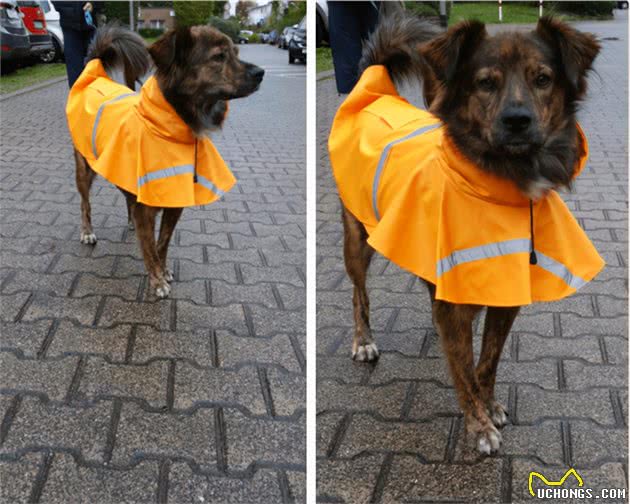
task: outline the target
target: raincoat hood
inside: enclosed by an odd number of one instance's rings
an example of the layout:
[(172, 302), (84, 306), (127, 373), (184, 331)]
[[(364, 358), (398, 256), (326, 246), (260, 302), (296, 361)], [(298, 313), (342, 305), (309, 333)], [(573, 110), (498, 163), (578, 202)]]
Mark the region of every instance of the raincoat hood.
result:
[(164, 97), (154, 76), (149, 78), (137, 94), (128, 88), (111, 80), (107, 75), (99, 59), (90, 61), (70, 91), (66, 111), (70, 132), (76, 149), (85, 157), (92, 169), (117, 186), (137, 196), (139, 202), (154, 207), (183, 207), (208, 204), (215, 201), (232, 188), (236, 180), (209, 138), (197, 138)]
[[(450, 302), (494, 306), (521, 306), (537, 301), (557, 300), (573, 293), (593, 278), (605, 266), (603, 261), (556, 191), (533, 203), (510, 181), (485, 172), (464, 157), (445, 134), (445, 129), (437, 117), (410, 104), (399, 95), (384, 66), (370, 66), (335, 115), (329, 139), (330, 160), (341, 198), (347, 210), (363, 223), (369, 235), (368, 242), (374, 249), (401, 267), (436, 285), (436, 298)], [(588, 154), (588, 146), (583, 132), (578, 125), (582, 151), (576, 167), (576, 175), (584, 168)]]

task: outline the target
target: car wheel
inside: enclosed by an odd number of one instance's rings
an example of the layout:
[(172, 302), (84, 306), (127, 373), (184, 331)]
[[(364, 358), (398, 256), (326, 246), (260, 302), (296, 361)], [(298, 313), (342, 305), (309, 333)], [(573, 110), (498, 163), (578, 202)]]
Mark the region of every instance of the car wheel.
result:
[(51, 63), (56, 61), (60, 59), (61, 54), (61, 50), (59, 45), (57, 41), (53, 37), (53, 49), (39, 54), (39, 59), (44, 63)]
[(295, 58), (293, 57), (289, 54), (289, 64), (294, 64), (295, 62)]

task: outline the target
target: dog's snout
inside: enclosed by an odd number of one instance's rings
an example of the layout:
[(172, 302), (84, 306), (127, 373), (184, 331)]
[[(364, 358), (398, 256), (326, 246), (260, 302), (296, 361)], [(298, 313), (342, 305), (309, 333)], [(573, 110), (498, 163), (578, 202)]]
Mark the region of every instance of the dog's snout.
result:
[(257, 66), (254, 66), (248, 70), (249, 73), (251, 77), (259, 81), (259, 82), (262, 81), (265, 71), (261, 68)]
[(505, 128), (512, 133), (519, 133), (528, 129), (532, 121), (532, 114), (526, 107), (510, 107), (505, 110), (501, 116), (501, 121)]

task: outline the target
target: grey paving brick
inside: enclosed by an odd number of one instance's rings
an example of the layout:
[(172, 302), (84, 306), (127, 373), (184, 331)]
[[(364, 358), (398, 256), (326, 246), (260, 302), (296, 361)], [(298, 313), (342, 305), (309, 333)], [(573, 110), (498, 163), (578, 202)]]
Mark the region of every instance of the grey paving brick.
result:
[(49, 274), (39, 273), (27, 270), (18, 270), (8, 283), (5, 284), (3, 291), (8, 294), (23, 291), (30, 291), (47, 292), (57, 296), (61, 296), (68, 295), (73, 281), (76, 275), (74, 273), (58, 274)]
[[(211, 281), (212, 299), (212, 303), (216, 305), (224, 305), (232, 303), (251, 303), (260, 304), (268, 308), (277, 308), (279, 307), (270, 284), (240, 285), (235, 285), (220, 281)], [(300, 292), (300, 299), (304, 300), (304, 293)]]
[(603, 295), (596, 296), (598, 308), (601, 315), (605, 317), (615, 317), (620, 316), (627, 312), (628, 300), (627, 298), (619, 298)]
[(608, 318), (592, 318), (578, 317), (571, 314), (561, 314), (562, 332), (563, 336), (568, 337), (573, 337), (578, 335), (611, 334), (625, 334), (627, 331), (627, 316)]
[(202, 502), (231, 504), (244, 503), (264, 503), (281, 502), (282, 496), (277, 477), (274, 472), (267, 470), (259, 470), (250, 478), (245, 479), (209, 476), (203, 476), (193, 473), (187, 464), (177, 463), (170, 466), (168, 496), (170, 502)]
[(188, 261), (180, 261), (179, 280), (184, 281), (199, 279), (222, 280), (231, 283), (237, 283), (237, 278), (233, 263), (226, 262), (205, 264), (199, 264)]
[(427, 420), (437, 416), (454, 416), (462, 414), (458, 403), (455, 391), (453, 388), (440, 387), (434, 383), (426, 382), (418, 382), (415, 386), (415, 391), (409, 412), (409, 418), (419, 420)]
[(403, 404), (409, 385), (404, 383), (397, 383), (372, 387), (368, 388), (354, 385), (341, 385), (333, 381), (320, 381), (317, 392), (317, 411), (336, 410), (359, 411), (371, 411), (380, 413), (384, 417), (396, 419), (400, 418)]
[(150, 413), (145, 411), (133, 403), (125, 403), (122, 407), (113, 454), (112, 461), (117, 464), (126, 465), (130, 463), (137, 457), (145, 455), (152, 455), (168, 457), (185, 457), (193, 460), (206, 470), (214, 469), (216, 462), (215, 433), (214, 412), (208, 409), (199, 409), (193, 415)]
[(48, 254), (32, 255), (13, 253), (6, 251), (2, 251), (2, 267), (23, 270), (28, 270), (41, 273), (46, 271), (54, 258), (54, 254)]
[(291, 495), (296, 503), (306, 503), (306, 474), (303, 472), (289, 471), (291, 472), (287, 472), (287, 477), (289, 484), (289, 490)]
[(0, 501), (8, 503), (24, 503), (29, 501), (35, 480), (39, 470), (43, 456), (38, 453), (27, 453), (18, 460), (14, 462), (0, 460)]
[(137, 326), (132, 356), (132, 363), (144, 363), (154, 358), (167, 358), (188, 359), (201, 366), (213, 366), (213, 347), (209, 330), (185, 331), (160, 331), (149, 326)]
[(347, 356), (325, 357), (318, 357), (316, 369), (318, 378), (322, 380), (335, 380), (341, 383), (355, 384), (364, 383), (370, 375), (370, 369), (369, 365), (352, 360), (349, 351)]
[(236, 410), (226, 409), (224, 413), (227, 444), (227, 454), (228, 468), (241, 471), (254, 462), (282, 463), (300, 466), (305, 464), (305, 452), (306, 448), (305, 429), (303, 418), (299, 421), (275, 421), (259, 418), (248, 418)]
[(31, 296), (31, 294), (26, 292), (21, 292), (9, 295), (0, 295), (0, 319), (3, 321), (12, 322), (16, 321), (16, 319), (20, 314), (22, 309)]
[(620, 337), (604, 337), (603, 339), (605, 343), (606, 351), (609, 362), (616, 364), (626, 364), (628, 361), (628, 342), (620, 334)]
[[(546, 389), (558, 389), (558, 379), (557, 362), (553, 359), (548, 359), (534, 360), (526, 362), (512, 362), (502, 359), (500, 361), (497, 373), (497, 383), (529, 383), (534, 384)], [(510, 350), (506, 347), (504, 351), (504, 355)]]
[(0, 367), (2, 371), (0, 375), (0, 388), (11, 391), (26, 391), (42, 393), (52, 400), (63, 400), (70, 385), (77, 366), (78, 358), (69, 357), (57, 362), (20, 359), (10, 352), (0, 352)]
[(590, 418), (603, 425), (610, 425), (614, 424), (613, 412), (608, 391), (600, 389), (592, 389), (585, 391), (573, 392), (559, 392), (545, 391), (533, 386), (523, 385), (518, 387), (518, 401), (517, 411), (518, 421), (524, 423), (534, 422), (540, 418), (557, 418), (561, 417)]
[(440, 418), (427, 422), (415, 423), (380, 421), (369, 415), (355, 413), (336, 454), (340, 457), (352, 457), (366, 450), (384, 450), (402, 453), (415, 453), (428, 459), (435, 459), (438, 452), (440, 460), (446, 448), (450, 426), (450, 420)]
[(158, 464), (154, 462), (142, 462), (132, 468), (124, 470), (113, 470), (105, 468), (82, 467), (75, 462), (72, 456), (58, 452), (54, 457), (42, 492), (41, 501), (48, 503), (63, 503), (76, 502), (77, 496), (89, 497), (89, 501), (95, 504), (105, 504), (113, 502), (127, 502), (142, 503), (155, 502), (158, 485)]
[(398, 379), (403, 380), (435, 380), (445, 385), (451, 385), (451, 381), (446, 364), (442, 359), (423, 359), (421, 364), (415, 359), (392, 354), (383, 354), (379, 359), (378, 363), (370, 377), (370, 383), (386, 383), (392, 380)]
[(565, 376), (568, 388), (577, 390), (586, 389), (592, 387), (615, 387), (622, 388), (627, 386), (628, 382), (628, 374), (627, 367), (623, 366), (618, 366), (588, 365), (581, 362), (571, 361), (566, 361), (563, 363)]
[(247, 264), (243, 264), (241, 268), (244, 284), (255, 284), (261, 282), (268, 282), (272, 281), (288, 283), (297, 287), (304, 287), (304, 282), (296, 267), (289, 265), (281, 267), (269, 267), (265, 268), (261, 267), (253, 267)]
[(128, 324), (133, 323), (146, 324), (161, 329), (169, 329), (170, 325), (171, 309), (171, 300), (165, 299), (157, 301), (140, 303), (138, 302), (130, 302), (112, 297), (106, 297), (102, 315), (97, 324), (102, 327), (107, 327), (119, 324)]
[(119, 325), (115, 327), (106, 329), (79, 326), (69, 321), (61, 321), (55, 331), (46, 353), (46, 357), (55, 357), (72, 354), (101, 354), (114, 361), (124, 361), (125, 355), (131, 330), (131, 325)]
[(274, 310), (255, 305), (248, 306), (253, 321), (254, 331), (256, 336), (265, 337), (272, 336), (278, 333), (301, 333), (305, 332), (306, 317), (304, 310), (289, 311), (285, 310)]
[(72, 407), (42, 402), (37, 398), (26, 396), (22, 401), (18, 409), (0, 453), (10, 453), (24, 449), (33, 449), (41, 447), (53, 447), (78, 450), (86, 460), (100, 463), (104, 462), (104, 455), (112, 410), (112, 402), (100, 402), (88, 407)]
[(142, 278), (138, 277), (121, 279), (111, 278), (104, 278), (89, 274), (81, 275), (73, 293), (73, 297), (78, 297), (100, 295), (105, 295), (118, 296), (131, 301), (136, 299)]
[(62, 254), (54, 265), (53, 273), (76, 272), (83, 272), (90, 273), (107, 278), (111, 275), (115, 260), (115, 256), (106, 256), (98, 258), (86, 257), (79, 257), (76, 255)]
[(626, 428), (603, 428), (595, 426), (587, 422), (571, 421), (570, 427), (573, 461), (576, 466), (585, 466), (595, 463), (613, 460), (624, 461), (627, 463), (627, 454), (620, 451), (619, 447), (628, 445), (628, 433)]
[(83, 325), (91, 325), (95, 319), (100, 298), (101, 297), (95, 296), (78, 299), (54, 296), (44, 293), (35, 293), (28, 307), (24, 313), (23, 320), (27, 321), (36, 320), (42, 318), (67, 318), (75, 321)]
[(242, 305), (238, 304), (233, 304), (219, 307), (195, 305), (187, 301), (181, 300), (177, 302), (177, 329), (187, 331), (212, 328), (217, 329), (223, 328), (232, 330), (240, 334), (247, 334), (247, 328)]
[(332, 451), (334, 447), (333, 442), (335, 434), (338, 432), (343, 418), (345, 417), (345, 413), (337, 412), (325, 412), (317, 414), (316, 445), (316, 451), (317, 457), (326, 457), (329, 451)]
[(263, 415), (267, 413), (258, 375), (256, 369), (252, 367), (243, 368), (236, 371), (228, 371), (221, 369), (198, 369), (186, 363), (177, 363), (175, 370), (175, 408), (180, 409), (187, 409), (198, 403), (218, 403), (237, 404), (243, 406), (255, 415)]
[(534, 360), (546, 357), (569, 358), (579, 358), (595, 363), (602, 363), (602, 358), (598, 336), (586, 335), (570, 339), (566, 338), (541, 337), (533, 334), (519, 334), (519, 340), (518, 355), (520, 360)]
[(111, 397), (134, 398), (146, 401), (149, 406), (156, 408), (165, 407), (166, 403), (168, 372), (168, 363), (164, 361), (156, 361), (143, 366), (134, 366), (119, 364), (111, 364), (99, 357), (89, 357), (86, 362), (77, 393), (79, 397), (89, 399), (102, 396)]
[(352, 460), (319, 460), (317, 464), (317, 493), (318, 497), (342, 499), (342, 502), (350, 502), (365, 503), (370, 502), (382, 463), (384, 455), (368, 455)]
[(30, 324), (24, 323), (0, 322), (0, 346), (4, 349), (15, 349), (21, 351), (25, 356), (34, 357), (38, 352), (52, 325), (52, 321), (48, 320), (41, 320)]
[(306, 409), (306, 404), (300, 399), (306, 397), (306, 380), (304, 376), (290, 374), (274, 369), (269, 369), (267, 372), (267, 378), (269, 383), (275, 414), (282, 416), (289, 416), (294, 415), (297, 411)]

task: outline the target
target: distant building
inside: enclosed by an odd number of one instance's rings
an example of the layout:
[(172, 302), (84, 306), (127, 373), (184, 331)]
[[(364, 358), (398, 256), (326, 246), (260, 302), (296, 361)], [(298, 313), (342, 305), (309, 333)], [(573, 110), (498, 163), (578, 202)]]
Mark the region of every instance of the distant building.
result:
[(247, 11), (249, 25), (255, 25), (262, 24), (270, 15), (272, 11), (272, 1), (262, 5), (258, 5), (252, 8)]
[(138, 7), (138, 18), (137, 27), (138, 29), (145, 28), (150, 28), (166, 30), (168, 29), (175, 28), (175, 13), (173, 9), (170, 8)]

